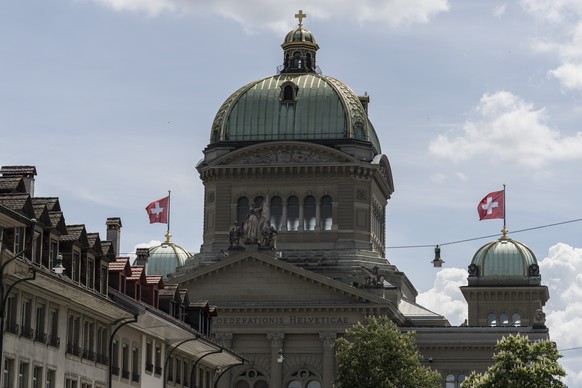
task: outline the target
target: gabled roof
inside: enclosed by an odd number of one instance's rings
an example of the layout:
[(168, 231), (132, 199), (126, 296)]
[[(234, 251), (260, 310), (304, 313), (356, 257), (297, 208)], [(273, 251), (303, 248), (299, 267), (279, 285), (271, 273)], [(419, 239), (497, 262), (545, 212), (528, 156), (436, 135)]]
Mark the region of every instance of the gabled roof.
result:
[(176, 284), (166, 284), (164, 288), (160, 290), (159, 295), (161, 297), (168, 297), (173, 298), (178, 292), (178, 285)]
[[(219, 305), (222, 311), (226, 308), (236, 308), (249, 305), (249, 299), (261, 295), (262, 301), (261, 306), (257, 306), (254, 299), (252, 304), (258, 308), (327, 308), (331, 305), (338, 308), (369, 308), (383, 311), (400, 324), (405, 324), (406, 318), (391, 301), (368, 292), (304, 269), (259, 252), (243, 252), (226, 258), (219, 262), (198, 269), (194, 271), (172, 279), (172, 283), (180, 284), (180, 287), (188, 287), (190, 283), (199, 297), (206, 298)], [(215, 281), (222, 281), (231, 286), (234, 291), (226, 294), (222, 293), (224, 300), (220, 300), (207, 289), (202, 290), (205, 284), (209, 284)], [(293, 293), (297, 294), (298, 306), (291, 306), (289, 302), (282, 302), (274, 291), (285, 294)], [(247, 273), (258, 274), (263, 277), (258, 281), (254, 279), (248, 279)], [(198, 294), (198, 290), (204, 293)]]
[(0, 193), (26, 193), (26, 187), (24, 181), (21, 177), (0, 177)]
[(109, 261), (111, 263), (115, 261), (115, 254), (112, 241), (106, 240), (102, 240), (101, 243), (102, 253)]
[(35, 215), (34, 210), (30, 196), (27, 194), (0, 194), (0, 205), (2, 205), (29, 218), (34, 218)]
[(58, 197), (34, 197), (34, 199), (33, 199), (35, 203), (42, 203), (46, 204), (49, 211), (56, 211), (60, 212), (62, 210), (61, 209)]
[(60, 235), (60, 242), (73, 242), (78, 241), (82, 246), (87, 247), (90, 245), (87, 239), (87, 235), (85, 225), (81, 224), (76, 225), (66, 225), (67, 231), (67, 235)]
[(64, 217), (62, 211), (49, 211), (49, 216), (51, 220), (52, 227), (57, 231), (62, 234), (67, 234), (67, 229)]
[(38, 204), (34, 203), (34, 198), (33, 201), (33, 207), (35, 214), (35, 219), (41, 224), (46, 227), (51, 228), (52, 226), (52, 222), (48, 211), (46, 205), (42, 204)]
[(164, 285), (163, 280), (161, 275), (150, 275), (146, 276), (146, 284), (149, 285), (157, 285), (160, 289), (164, 287)]
[(144, 267), (145, 266), (131, 266), (131, 275), (125, 280), (130, 281), (138, 281), (143, 284), (147, 283), (146, 282)]
[(89, 245), (88, 244), (89, 248), (93, 249), (97, 254), (97, 255), (101, 255), (102, 253), (101, 241), (100, 238), (99, 233), (87, 233), (87, 237)]
[(130, 264), (129, 263), (129, 258), (127, 257), (119, 257), (113, 262), (109, 263), (109, 271), (112, 272), (124, 272), (126, 276), (131, 276), (132, 273)]

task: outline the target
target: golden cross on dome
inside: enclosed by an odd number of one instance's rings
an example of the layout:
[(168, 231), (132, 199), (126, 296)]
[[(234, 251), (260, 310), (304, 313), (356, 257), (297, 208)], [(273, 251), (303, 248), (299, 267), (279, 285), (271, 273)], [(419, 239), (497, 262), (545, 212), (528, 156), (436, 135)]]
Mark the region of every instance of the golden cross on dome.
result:
[(307, 17), (307, 14), (304, 14), (302, 10), (299, 10), (299, 12), (293, 16), (299, 20), (299, 28), (302, 28), (302, 20)]

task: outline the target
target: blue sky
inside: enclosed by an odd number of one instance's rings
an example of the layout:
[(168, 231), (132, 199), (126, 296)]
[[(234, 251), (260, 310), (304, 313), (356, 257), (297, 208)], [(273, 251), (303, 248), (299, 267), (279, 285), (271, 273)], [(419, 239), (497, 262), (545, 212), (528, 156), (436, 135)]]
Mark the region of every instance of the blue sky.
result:
[[(543, 282), (550, 287), (551, 299), (546, 309), (552, 336), (561, 348), (582, 346), (582, 338), (567, 335), (582, 321), (582, 261), (581, 222), (515, 234), (511, 231), (582, 218), (580, 203), (582, 152), (582, 4), (577, 0), (468, 1), (464, 0), (348, 1), (340, 0), (298, 1), (291, 4), (262, 0), (236, 1), (154, 0), (13, 0), (0, 3), (0, 103), (1, 165), (28, 164), (37, 166), (37, 196), (59, 196), (68, 224), (85, 223), (89, 231), (104, 233), (106, 217), (122, 217), (122, 253), (131, 253), (136, 245), (164, 239), (165, 225), (148, 223), (145, 205), (172, 190), (172, 239), (195, 253), (202, 243), (202, 187), (195, 168), (208, 141), (212, 120), (223, 101), (242, 84), (273, 74), (282, 60), (281, 42), (285, 33), (297, 24), (293, 16), (300, 8), (308, 14), (303, 26), (314, 33), (319, 43), (318, 63), (324, 73), (344, 81), (358, 94), (370, 94), (369, 113), (394, 173), (395, 192), (387, 207), (387, 240), (389, 246), (441, 244), (445, 268), (439, 272), (431, 266), (432, 248), (388, 249), (388, 259), (411, 278), (427, 303), (456, 323), (467, 313), (455, 290), (464, 280), (473, 253), (491, 238), (447, 245), (455, 241), (497, 234), (502, 227), (500, 220), (478, 221), (476, 207), (483, 195), (507, 185), (507, 218), (510, 235), (531, 247), (541, 263)], [(570, 386), (582, 386), (581, 351), (564, 352)]]

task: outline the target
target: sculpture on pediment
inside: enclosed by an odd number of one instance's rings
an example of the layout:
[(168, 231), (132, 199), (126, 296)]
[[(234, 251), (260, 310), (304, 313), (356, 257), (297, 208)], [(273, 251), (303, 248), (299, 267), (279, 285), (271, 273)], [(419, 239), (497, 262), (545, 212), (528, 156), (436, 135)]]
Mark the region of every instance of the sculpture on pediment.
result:
[(278, 233), (272, 225), (270, 221), (267, 221), (264, 225), (261, 232), (262, 236), (260, 243), (261, 248), (272, 248), (273, 243), (276, 238)]
[(229, 238), (230, 244), (229, 249), (235, 249), (233, 250), (241, 249), (240, 243), (240, 239), (243, 235), (243, 233), (238, 223), (238, 222), (235, 221), (229, 233)]
[(374, 288), (379, 287), (383, 287), (384, 285), (385, 278), (384, 276), (380, 274), (380, 271), (378, 266), (374, 266), (371, 270), (363, 266), (361, 266), (365, 271), (368, 275), (365, 280), (365, 284), (363, 285), (366, 287)]
[(259, 237), (262, 227), (266, 220), (263, 214), (266, 206), (268, 202), (268, 199), (266, 199), (261, 206), (256, 206), (255, 202), (252, 202), (248, 213), (244, 221), (243, 226), (243, 231), (245, 239), (245, 244), (253, 244), (259, 242)]

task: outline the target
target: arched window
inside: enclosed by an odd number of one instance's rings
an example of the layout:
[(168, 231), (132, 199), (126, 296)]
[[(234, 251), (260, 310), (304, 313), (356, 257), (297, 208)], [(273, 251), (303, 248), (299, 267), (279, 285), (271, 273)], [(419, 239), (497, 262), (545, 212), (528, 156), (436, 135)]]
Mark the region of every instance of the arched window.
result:
[(503, 313), (501, 314), (500, 315), (500, 325), (503, 326), (509, 326), (510, 322), (509, 321), (509, 317), (507, 313)]
[(254, 198), (255, 207), (261, 207), (263, 203), (264, 199), (264, 197), (260, 196), (258, 196)]
[(288, 198), (287, 207), (287, 229), (290, 231), (297, 231), (299, 224), (299, 201), (296, 196), (292, 196)]
[(306, 66), (307, 70), (313, 70), (313, 63), (310, 52), (309, 54), (308, 52), (306, 55)]
[(318, 381), (314, 380), (313, 380), (309, 382), (308, 383), (306, 387), (307, 388), (321, 388), (321, 385)]
[(466, 378), (464, 374), (459, 374), (457, 377), (458, 386), (461, 387), (461, 383), (464, 382), (465, 378)]
[(301, 53), (299, 51), (295, 51), (293, 55), (293, 68), (299, 69), (304, 67), (303, 66), (303, 65), (301, 57)]
[(287, 388), (303, 388), (301, 382), (297, 380), (292, 380), (287, 386)]
[(316, 220), (316, 199), (312, 196), (307, 196), (304, 201), (304, 230), (315, 230)]
[(249, 211), (249, 202), (247, 198), (245, 197), (241, 197), (238, 199), (237, 206), (237, 221), (241, 226), (244, 221)]
[(295, 100), (294, 89), (292, 85), (289, 84), (285, 86), (283, 90), (283, 102), (292, 102)]
[(332, 198), (327, 195), (322, 197), (321, 201), (320, 226), (321, 230), (331, 230), (333, 222), (332, 217)]
[(520, 326), (521, 326), (521, 319), (520, 314), (516, 313), (515, 312), (512, 316), (512, 325), (517, 327)]
[(282, 203), (282, 199), (278, 196), (271, 198), (270, 211), (270, 220), (272, 225), (277, 231), (281, 229), (282, 215), (282, 209), (283, 211)]
[(246, 381), (242, 380), (243, 381), (238, 381), (235, 386), (237, 388), (250, 388), (250, 384)]
[(494, 313), (490, 313), (488, 316), (487, 321), (487, 325), (490, 326), (497, 326), (497, 318), (495, 314)]
[(253, 386), (253, 388), (269, 388), (269, 386), (267, 382), (263, 380), (257, 380)]
[(455, 380), (455, 376), (452, 374), (448, 374), (445, 378), (445, 388), (456, 388)]
[(235, 385), (235, 388), (269, 388), (269, 386), (265, 379), (264, 375), (260, 372), (255, 369), (251, 369), (241, 372), (237, 378)]
[(284, 388), (321, 388), (321, 384), (318, 380), (315, 374), (305, 369), (302, 369), (295, 372), (291, 375), (291, 379)]

